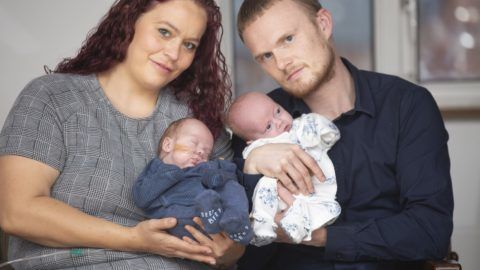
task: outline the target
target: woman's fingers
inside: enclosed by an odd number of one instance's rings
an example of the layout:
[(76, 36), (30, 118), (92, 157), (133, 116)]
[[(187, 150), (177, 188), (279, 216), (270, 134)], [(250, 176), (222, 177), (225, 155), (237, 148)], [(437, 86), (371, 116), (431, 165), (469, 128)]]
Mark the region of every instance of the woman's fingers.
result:
[(185, 229), (194, 237), (194, 241), (195, 240), (202, 245), (211, 246), (211, 244), (212, 240), (207, 236), (192, 226), (186, 224)]
[(182, 239), (190, 244), (195, 245), (199, 245), (199, 243), (193, 240), (189, 237), (185, 236), (184, 235)]
[(167, 229), (173, 228), (176, 224), (176, 219), (174, 218), (164, 218), (160, 219), (152, 219), (147, 221), (150, 229), (158, 231), (158, 230), (163, 231)]
[(194, 254), (186, 252), (181, 251), (177, 251), (175, 255), (175, 257), (197, 261), (205, 263), (212, 265), (214, 265), (216, 264), (216, 260), (212, 257), (198, 254)]
[(172, 218), (166, 218), (162, 219), (154, 219), (141, 222), (135, 227), (136, 237), (140, 238), (142, 243), (144, 243), (142, 249), (143, 251), (169, 257), (173, 257), (186, 258), (206, 263), (215, 263), (215, 258), (212, 256), (213, 252), (212, 248), (208, 246), (196, 244), (191, 241), (185, 241), (169, 234), (165, 232), (165, 229), (171, 228), (176, 225), (176, 219)]

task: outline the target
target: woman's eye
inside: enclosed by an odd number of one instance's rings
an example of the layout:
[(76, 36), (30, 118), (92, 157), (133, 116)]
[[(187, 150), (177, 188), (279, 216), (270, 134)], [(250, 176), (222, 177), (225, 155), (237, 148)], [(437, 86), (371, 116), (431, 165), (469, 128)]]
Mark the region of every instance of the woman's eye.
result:
[(169, 37), (171, 35), (170, 31), (167, 30), (163, 28), (159, 28), (161, 29), (158, 29), (159, 33), (163, 36), (165, 37)]
[(186, 42), (188, 43), (184, 43), (186, 44), (184, 45), (187, 50), (191, 50), (192, 51), (196, 49), (197, 48), (196, 44), (190, 42)]

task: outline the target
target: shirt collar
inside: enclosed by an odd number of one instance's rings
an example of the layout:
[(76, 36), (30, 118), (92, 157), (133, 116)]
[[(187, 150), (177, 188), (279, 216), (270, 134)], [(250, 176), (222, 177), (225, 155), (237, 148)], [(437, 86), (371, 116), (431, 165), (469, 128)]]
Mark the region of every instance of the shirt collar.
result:
[[(358, 112), (362, 112), (367, 114), (371, 116), (371, 117), (375, 117), (376, 113), (372, 92), (368, 83), (365, 77), (359, 77), (360, 70), (343, 57), (342, 61), (349, 71), (352, 77), (354, 83), (355, 91), (355, 100), (354, 109), (344, 114), (348, 115), (352, 115)], [(311, 111), (302, 99), (292, 97), (289, 106), (293, 110), (291, 110), (293, 118), (299, 117), (301, 114), (310, 113)]]
[(349, 71), (352, 77), (354, 83), (355, 91), (355, 102), (353, 112), (362, 112), (367, 114), (371, 116), (371, 117), (375, 117), (376, 111), (374, 102), (373, 97), (372, 90), (365, 76), (360, 76), (360, 70), (352, 64), (346, 59), (342, 57), (342, 61)]

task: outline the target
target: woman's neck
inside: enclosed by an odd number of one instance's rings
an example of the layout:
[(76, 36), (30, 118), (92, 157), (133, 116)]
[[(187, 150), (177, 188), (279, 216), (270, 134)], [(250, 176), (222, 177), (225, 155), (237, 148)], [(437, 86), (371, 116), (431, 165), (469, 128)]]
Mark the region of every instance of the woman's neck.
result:
[(127, 116), (133, 118), (142, 118), (150, 116), (154, 110), (156, 105), (156, 102), (160, 93), (160, 89), (147, 89), (146, 87), (142, 87), (140, 83), (134, 80), (132, 75), (127, 72), (119, 66), (117, 66), (105, 72), (97, 74), (99, 82), (106, 96), (110, 102), (118, 111)]

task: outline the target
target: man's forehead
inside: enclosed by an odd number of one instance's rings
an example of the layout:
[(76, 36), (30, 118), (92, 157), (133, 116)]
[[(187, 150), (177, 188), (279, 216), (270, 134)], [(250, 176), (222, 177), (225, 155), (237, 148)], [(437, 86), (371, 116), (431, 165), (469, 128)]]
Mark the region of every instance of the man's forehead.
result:
[(243, 38), (247, 47), (251, 50), (253, 54), (257, 53), (261, 53), (259, 50), (274, 44), (291, 28), (296, 27), (291, 23), (294, 21), (287, 20), (289, 14), (282, 9), (277, 9), (276, 4), (257, 17), (245, 27), (243, 34)]

